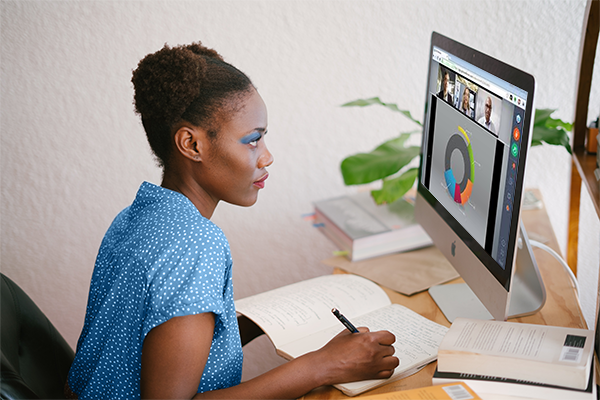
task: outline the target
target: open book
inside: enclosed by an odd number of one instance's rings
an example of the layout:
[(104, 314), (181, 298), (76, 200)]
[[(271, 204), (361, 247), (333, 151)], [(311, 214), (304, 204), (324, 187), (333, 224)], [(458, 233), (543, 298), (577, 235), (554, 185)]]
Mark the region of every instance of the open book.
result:
[(457, 318), (452, 325), (439, 348), (438, 371), (444, 372), (474, 374), (522, 380), (585, 390), (588, 385), (593, 354), (594, 331), (582, 329), (509, 322)]
[(448, 328), (431, 321), (403, 306), (391, 303), (385, 292), (376, 284), (359, 276), (346, 274), (324, 276), (296, 283), (236, 301), (236, 309), (261, 327), (273, 343), (279, 355), (289, 360), (320, 348), (345, 328), (331, 312), (332, 308), (337, 308), (356, 326), (367, 326), (371, 331), (388, 330), (396, 336), (395, 354), (401, 361), (391, 378), (347, 383), (334, 385), (348, 396), (353, 396), (386, 383), (398, 379), (411, 375), (436, 359), (438, 347)]

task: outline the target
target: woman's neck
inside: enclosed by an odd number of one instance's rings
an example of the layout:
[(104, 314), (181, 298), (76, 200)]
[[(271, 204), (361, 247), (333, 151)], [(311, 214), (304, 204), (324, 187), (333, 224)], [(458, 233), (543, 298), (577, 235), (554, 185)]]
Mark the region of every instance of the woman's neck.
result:
[(205, 218), (210, 219), (219, 201), (211, 198), (209, 194), (188, 175), (184, 174), (180, 174), (169, 169), (165, 168), (161, 185), (161, 187), (181, 193), (188, 198)]

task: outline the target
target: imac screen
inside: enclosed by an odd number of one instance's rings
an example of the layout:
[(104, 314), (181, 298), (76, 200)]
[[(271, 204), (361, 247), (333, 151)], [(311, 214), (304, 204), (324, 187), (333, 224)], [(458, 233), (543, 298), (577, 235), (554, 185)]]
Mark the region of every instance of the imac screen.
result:
[(511, 68), (500, 62), (434, 33), (430, 55), (425, 121), (423, 135), (419, 192), (457, 235), (507, 290), (510, 285), (511, 269), (514, 257), (526, 152), (528, 147), (531, 112), (527, 90), (512, 82)]

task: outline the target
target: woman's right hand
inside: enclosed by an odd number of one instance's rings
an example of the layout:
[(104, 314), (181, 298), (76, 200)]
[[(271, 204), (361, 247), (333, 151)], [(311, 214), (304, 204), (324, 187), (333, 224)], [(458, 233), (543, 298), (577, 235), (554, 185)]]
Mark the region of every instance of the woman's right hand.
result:
[(312, 354), (316, 359), (315, 368), (321, 369), (321, 376), (324, 380), (323, 384), (333, 384), (371, 379), (383, 379), (391, 377), (394, 370), (399, 364), (399, 359), (393, 355), (395, 350), (392, 345), (395, 341), (395, 336), (387, 331), (370, 332), (368, 328), (360, 327), (358, 333), (350, 333), (347, 329), (336, 336), (322, 348)]

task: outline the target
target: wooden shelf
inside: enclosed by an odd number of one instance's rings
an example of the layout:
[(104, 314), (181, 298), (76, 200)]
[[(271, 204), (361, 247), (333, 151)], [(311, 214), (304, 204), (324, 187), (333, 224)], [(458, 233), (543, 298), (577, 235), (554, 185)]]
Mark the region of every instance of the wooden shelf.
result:
[(574, 162), (578, 170), (579, 174), (589, 193), (593, 203), (596, 213), (596, 215), (600, 217), (600, 202), (599, 185), (594, 173), (595, 169), (597, 168), (596, 163), (596, 155), (586, 153), (584, 149), (580, 147), (574, 150)]
[[(587, 0), (584, 14), (582, 34), (579, 56), (575, 104), (575, 116), (573, 124), (573, 147), (574, 151), (572, 162), (569, 215), (567, 255), (567, 261), (573, 272), (577, 274), (578, 249), (580, 210), (580, 194), (582, 190), (582, 181), (590, 196), (595, 209), (596, 217), (600, 217), (600, 201), (599, 186), (594, 173), (596, 166), (596, 155), (588, 154), (584, 150), (589, 103), (596, 50), (600, 33), (600, 0)], [(600, 353), (600, 319), (598, 297), (596, 301), (595, 330), (595, 347), (596, 358)], [(596, 379), (600, 378), (600, 369), (596, 368)]]
[[(600, 217), (600, 209), (599, 188), (594, 173), (596, 166), (596, 155), (585, 154), (584, 146), (593, 71), (597, 45), (600, 32), (600, 0), (587, 0), (583, 19), (582, 34), (579, 56), (575, 104), (575, 115), (573, 125), (573, 145), (574, 153), (572, 159), (573, 168), (571, 174), (568, 237), (567, 250), (567, 262), (575, 274), (577, 273), (580, 210), (580, 196), (582, 188), (582, 182), (590, 195), (595, 209), (596, 217)], [(596, 350), (600, 353), (600, 339), (596, 343)]]

